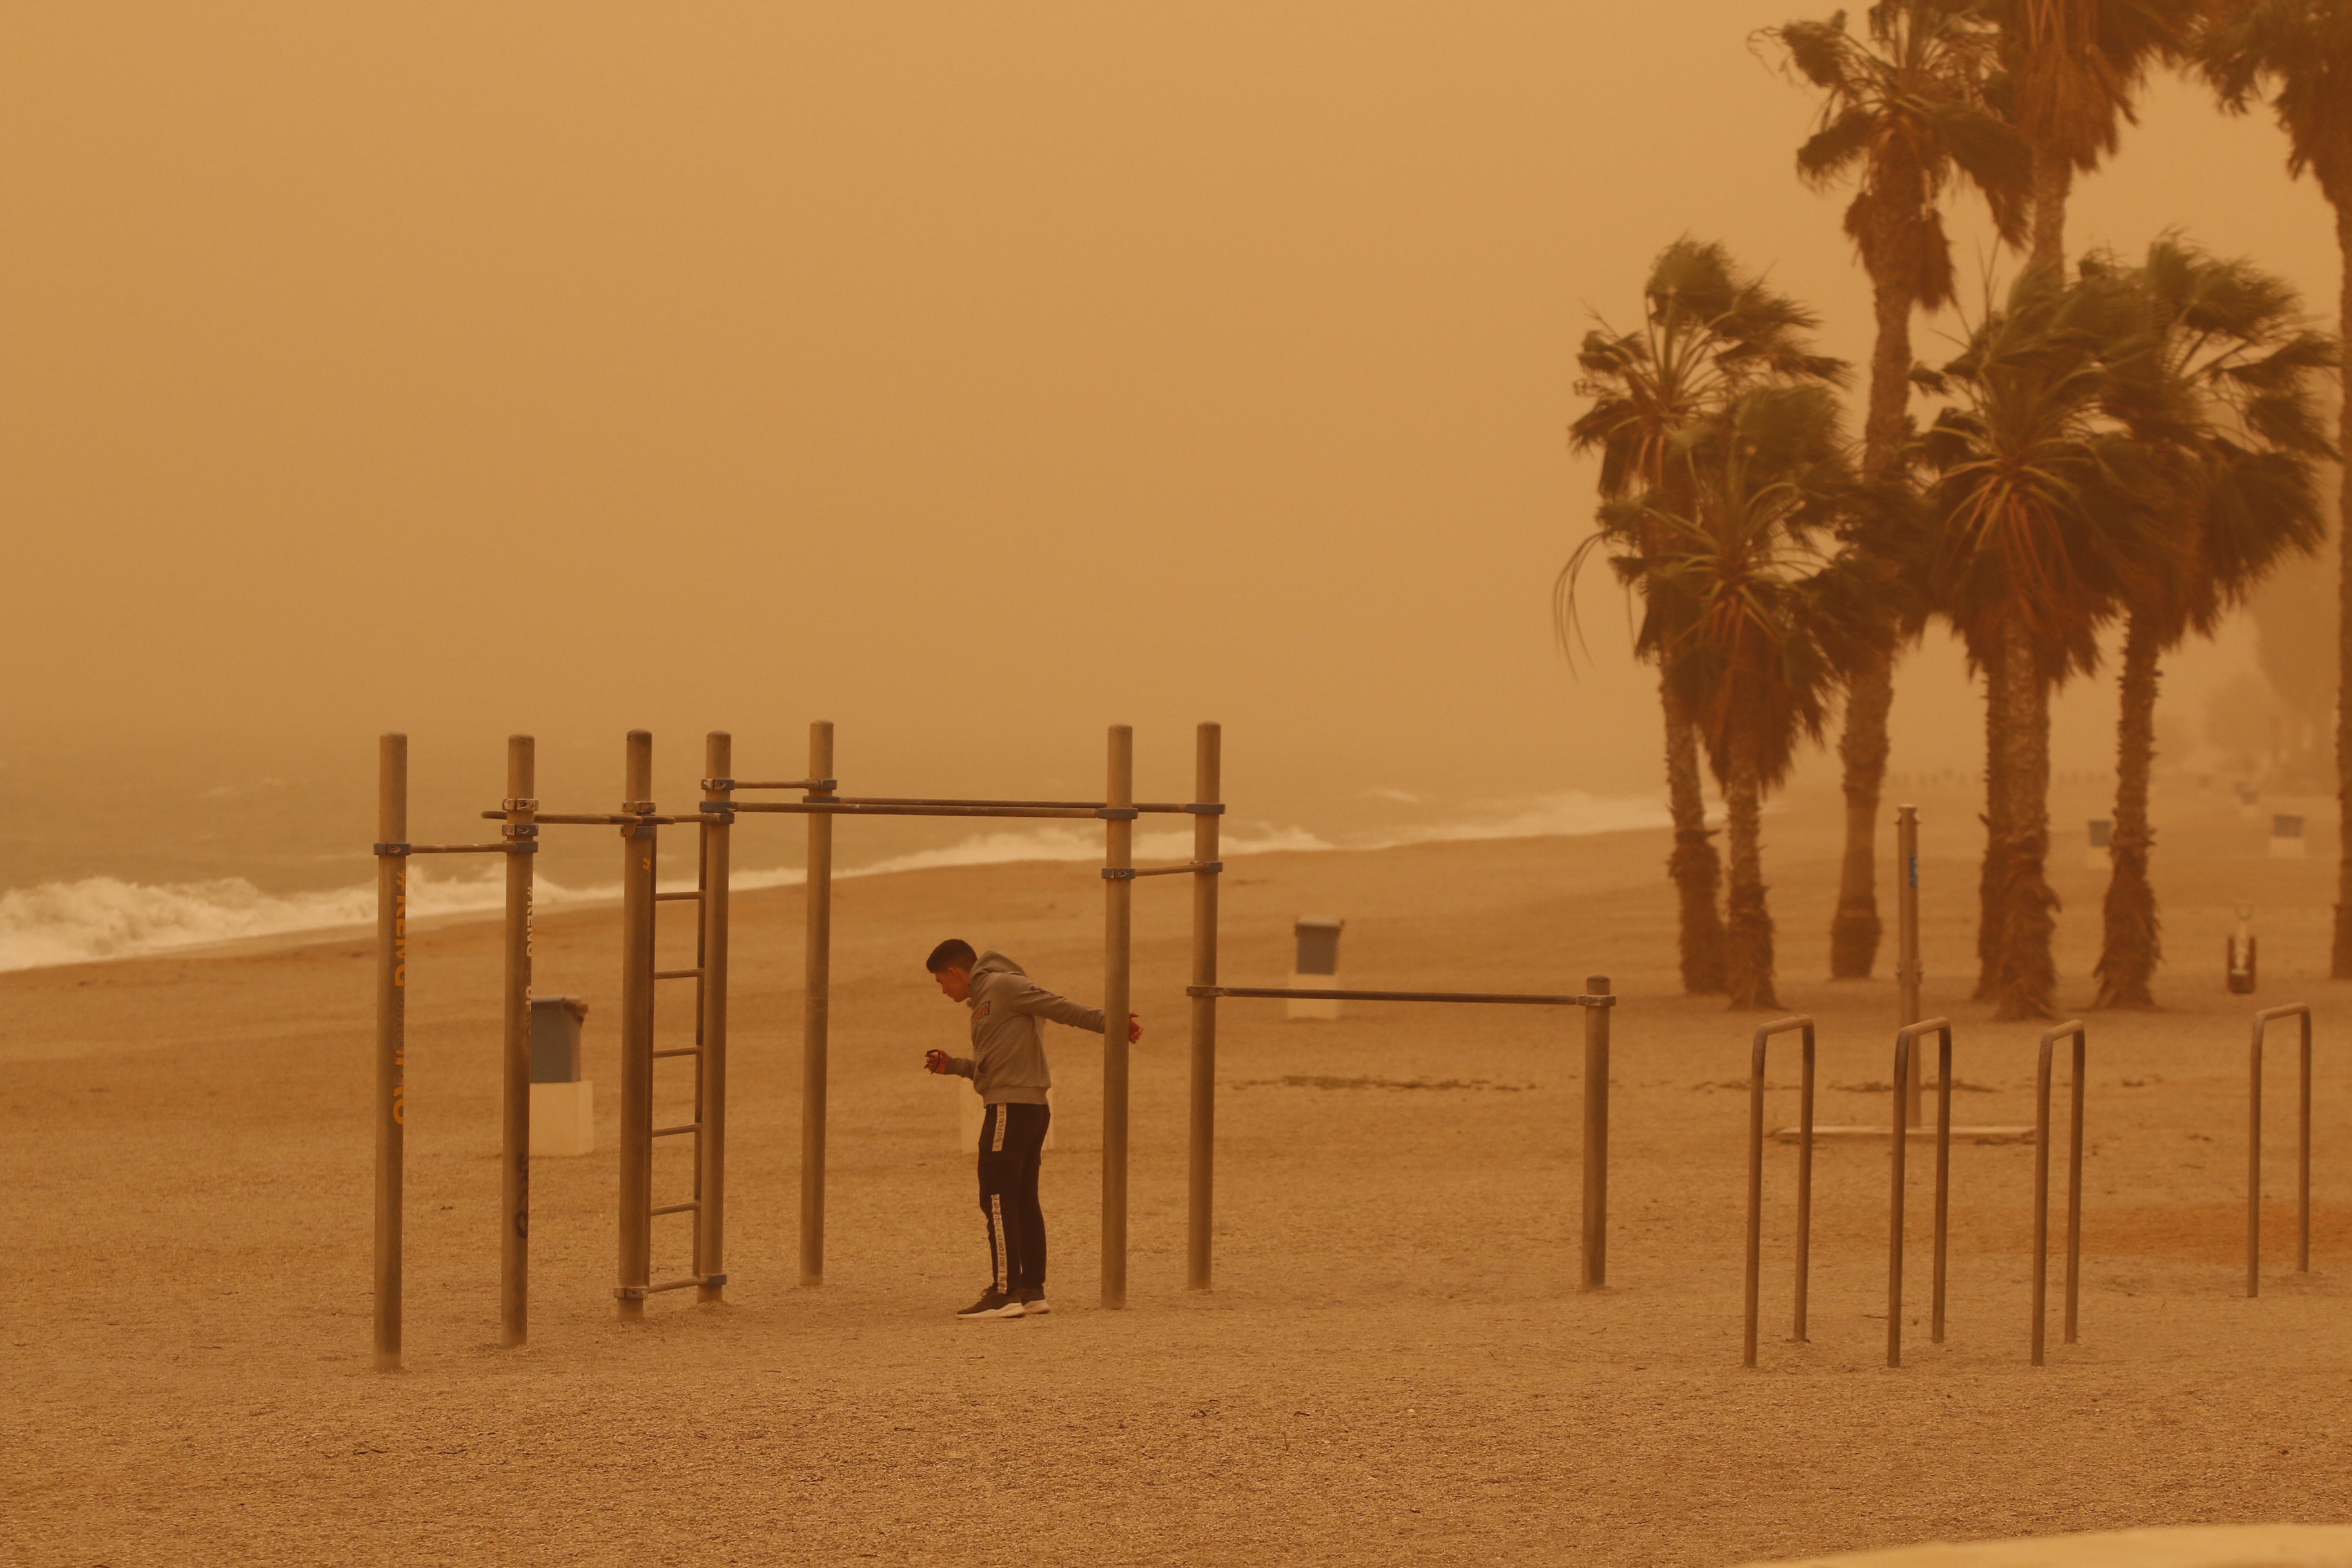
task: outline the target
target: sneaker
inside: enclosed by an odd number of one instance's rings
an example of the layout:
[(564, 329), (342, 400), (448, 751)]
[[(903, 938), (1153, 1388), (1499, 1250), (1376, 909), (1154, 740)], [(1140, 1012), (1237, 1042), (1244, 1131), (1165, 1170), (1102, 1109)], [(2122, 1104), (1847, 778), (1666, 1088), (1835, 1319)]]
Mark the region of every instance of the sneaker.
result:
[(971, 1320), (992, 1318), (1018, 1318), (1024, 1315), (1024, 1308), (1022, 1302), (997, 1290), (992, 1286), (971, 1306), (955, 1314), (959, 1318)]
[(1051, 1310), (1043, 1291), (1039, 1289), (1025, 1289), (1017, 1293), (1019, 1302), (1025, 1315), (1045, 1315)]

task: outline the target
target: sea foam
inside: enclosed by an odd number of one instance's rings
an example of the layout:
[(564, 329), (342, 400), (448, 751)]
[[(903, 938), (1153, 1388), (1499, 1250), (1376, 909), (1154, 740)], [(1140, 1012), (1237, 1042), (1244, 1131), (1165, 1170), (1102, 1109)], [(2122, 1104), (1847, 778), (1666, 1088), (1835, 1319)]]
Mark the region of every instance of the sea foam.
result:
[[(376, 893), (373, 883), (324, 891), (269, 894), (241, 878), (148, 885), (104, 876), (0, 891), (0, 972), (125, 958), (250, 939), (373, 925)], [(1653, 803), (1567, 794), (1495, 803), (1451, 820), (1338, 842), (1295, 826), (1230, 829), (1221, 844), (1221, 856), (1386, 848), (1418, 843), (1588, 835), (1664, 826), (1668, 816)], [(915, 851), (835, 873), (842, 879), (943, 868), (1033, 861), (1089, 861), (1102, 855), (1100, 830), (1074, 824), (1032, 829), (983, 831), (941, 847)], [(502, 876), (451, 876), (417, 864), (410, 870), (411, 913), (417, 919), (491, 912), (504, 902)], [(618, 900), (618, 884), (569, 887), (541, 878), (535, 882), (535, 907), (546, 910)], [(1135, 858), (1143, 862), (1185, 859), (1192, 850), (1190, 828), (1144, 829), (1136, 833)], [(798, 868), (739, 869), (730, 879), (739, 890), (800, 885), (805, 874)]]

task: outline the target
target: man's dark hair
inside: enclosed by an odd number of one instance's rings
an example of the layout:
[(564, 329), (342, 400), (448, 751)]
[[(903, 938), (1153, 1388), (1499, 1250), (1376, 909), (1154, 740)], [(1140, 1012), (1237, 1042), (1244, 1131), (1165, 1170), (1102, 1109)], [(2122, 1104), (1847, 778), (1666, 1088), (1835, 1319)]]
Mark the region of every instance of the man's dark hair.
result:
[(976, 963), (977, 955), (974, 949), (962, 939), (947, 939), (932, 950), (926, 962), (927, 970), (935, 974), (951, 967), (970, 972)]

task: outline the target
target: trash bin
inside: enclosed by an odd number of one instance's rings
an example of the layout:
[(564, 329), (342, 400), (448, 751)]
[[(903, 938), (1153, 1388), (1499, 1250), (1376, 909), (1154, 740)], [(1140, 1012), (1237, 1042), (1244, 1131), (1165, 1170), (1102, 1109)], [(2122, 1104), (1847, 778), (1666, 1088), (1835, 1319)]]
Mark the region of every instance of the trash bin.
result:
[(2274, 814), (2273, 817), (2273, 832), (2269, 843), (2269, 853), (2272, 858), (2305, 858), (2306, 851), (2306, 842), (2304, 835), (2305, 818), (2300, 815)]
[(530, 1153), (534, 1156), (579, 1156), (593, 1152), (593, 1083), (583, 1078), (581, 1032), (588, 1009), (584, 1001), (572, 996), (532, 999), (530, 1041)]
[[(1296, 959), (1290, 984), (1293, 989), (1337, 989), (1339, 940), (1345, 921), (1300, 917), (1295, 922)], [(1336, 999), (1294, 999), (1286, 1003), (1286, 1018), (1293, 1020), (1331, 1021), (1340, 1017), (1340, 1003)]]

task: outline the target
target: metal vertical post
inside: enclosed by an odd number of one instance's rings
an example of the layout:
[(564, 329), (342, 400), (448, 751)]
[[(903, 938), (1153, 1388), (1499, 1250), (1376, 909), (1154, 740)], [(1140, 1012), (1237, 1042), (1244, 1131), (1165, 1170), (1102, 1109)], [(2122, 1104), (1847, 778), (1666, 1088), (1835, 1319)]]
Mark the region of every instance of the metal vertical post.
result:
[[(800, 1283), (805, 1287), (822, 1284), (824, 1268), (833, 821), (830, 813), (815, 812), (808, 815), (804, 910), (804, 986), (802, 1150), (800, 1181)], [(828, 786), (834, 778), (834, 725), (821, 720), (810, 725), (808, 778)], [(829, 786), (810, 790), (809, 800), (829, 800), (838, 792)]]
[[(1922, 976), (1919, 924), (1918, 816), (1916, 805), (1904, 805), (1897, 807), (1898, 866), (1898, 1029), (1920, 1021)], [(1923, 1114), (1923, 1074), (1918, 1053), (1914, 1053), (1910, 1078), (1905, 1087), (1906, 1125), (1920, 1126)]]
[(1108, 730), (1105, 867), (1106, 907), (1105, 942), (1102, 1193), (1100, 1258), (1101, 1304), (1106, 1309), (1123, 1309), (1126, 1297), (1129, 1082), (1129, 1017), (1133, 814), (1132, 805), (1132, 729), (1116, 724)]
[(375, 1215), (373, 1261), (373, 1364), (377, 1371), (399, 1371), (402, 1352), (402, 1245), (404, 1136), (404, 987), (406, 899), (406, 735), (394, 732), (381, 736), (379, 753), (379, 811), (377, 847), (378, 939), (376, 971)]
[[(1580, 1289), (1592, 1290), (1605, 1286), (1607, 1228), (1609, 1108), (1609, 1081), (1611, 1060), (1610, 1017), (1613, 1006), (1604, 1003), (1586, 1005), (1583, 1073)], [(1593, 975), (1586, 980), (1587, 994), (1599, 998), (1611, 995), (1610, 977)]]
[[(619, 1163), (619, 1208), (618, 1311), (624, 1320), (641, 1319), (651, 1269), (651, 1162), (656, 828), (646, 821), (624, 825), (621, 1124)], [(631, 731), (626, 742), (624, 814), (651, 816), (651, 736), (646, 731)]]
[(525, 1344), (528, 1331), (530, 1122), (530, 1048), (533, 943), (532, 911), (536, 840), (535, 759), (533, 737), (518, 733), (508, 740), (504, 837), (505, 844), (504, 1012), (500, 1207), (501, 1240), (501, 1344), (510, 1348)]
[[(724, 1299), (724, 1199), (730, 857), (731, 814), (722, 812), (719, 822), (705, 822), (700, 829), (698, 966), (700, 970), (697, 1112), (698, 1155), (694, 1273), (701, 1279), (697, 1298), (707, 1302)], [(712, 731), (706, 738), (706, 797), (731, 798), (731, 735)]]
[[(1190, 999), (1191, 1028), (1187, 1261), (1188, 1288), (1202, 1290), (1211, 1289), (1213, 1262), (1216, 1042), (1216, 998), (1196, 994)], [(1217, 984), (1219, 889), (1220, 816), (1205, 811), (1194, 816), (1191, 984), (1206, 988)], [(1205, 721), (1197, 726), (1193, 804), (1213, 805), (1221, 801), (1221, 725)]]

